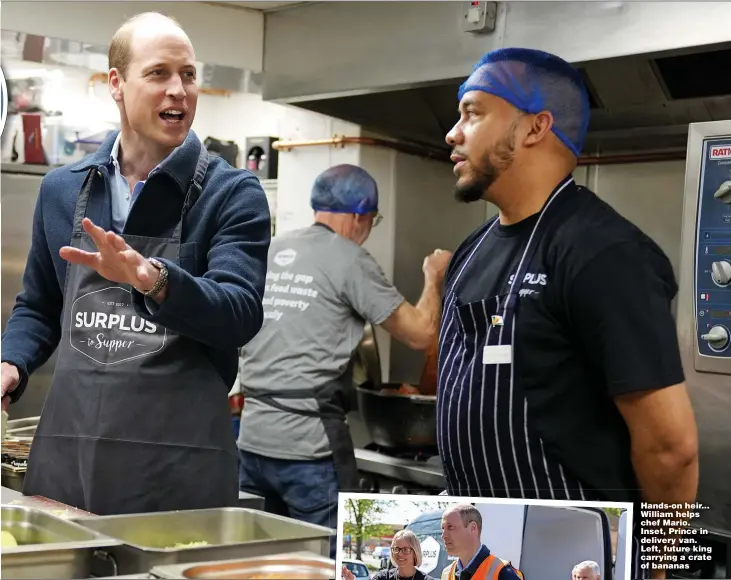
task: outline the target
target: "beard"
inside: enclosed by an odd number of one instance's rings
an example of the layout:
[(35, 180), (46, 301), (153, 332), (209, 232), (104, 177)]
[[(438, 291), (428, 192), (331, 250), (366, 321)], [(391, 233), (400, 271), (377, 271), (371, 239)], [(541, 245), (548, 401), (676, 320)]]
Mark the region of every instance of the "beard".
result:
[(485, 199), (489, 188), (513, 163), (515, 148), (515, 123), (500, 139), (491, 150), (483, 156), (478, 165), (472, 165), (470, 161), (466, 161), (473, 169), (474, 175), (465, 183), (456, 183), (454, 193), (455, 199), (462, 203), (470, 203)]

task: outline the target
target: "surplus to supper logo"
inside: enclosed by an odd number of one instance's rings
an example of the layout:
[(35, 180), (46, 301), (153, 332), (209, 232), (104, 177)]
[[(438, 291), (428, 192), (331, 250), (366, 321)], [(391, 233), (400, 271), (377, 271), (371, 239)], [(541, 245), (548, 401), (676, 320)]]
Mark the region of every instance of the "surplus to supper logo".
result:
[(130, 291), (120, 287), (109, 287), (82, 295), (74, 301), (71, 314), (70, 342), (73, 348), (98, 363), (104, 365), (112, 365), (150, 355), (161, 350), (164, 346), (166, 338), (166, 329), (142, 318), (135, 312)]
[(2, 68), (0, 66), (0, 134), (2, 134), (6, 123), (8, 107), (8, 93), (6, 81)]

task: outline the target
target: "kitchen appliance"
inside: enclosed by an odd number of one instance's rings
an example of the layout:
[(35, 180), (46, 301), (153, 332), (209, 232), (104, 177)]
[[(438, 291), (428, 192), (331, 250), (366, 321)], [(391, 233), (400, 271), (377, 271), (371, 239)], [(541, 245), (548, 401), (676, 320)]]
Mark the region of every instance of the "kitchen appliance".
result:
[(277, 179), (278, 169), (278, 151), (271, 146), (278, 139), (275, 137), (263, 136), (261, 137), (250, 137), (246, 138), (245, 147), (246, 160), (245, 168), (261, 179)]
[(42, 165), (46, 164), (46, 158), (44, 150), (41, 125), (42, 125), (41, 113), (23, 113), (22, 118), (24, 141), (24, 145), (25, 163), (30, 164)]
[(305, 551), (323, 555), (329, 554), (329, 538), (336, 532), (330, 529), (263, 512), (240, 508), (207, 509), (79, 518), (75, 521), (88, 529), (120, 541), (123, 545), (114, 546), (107, 550), (98, 550), (96, 555), (110, 564), (102, 568), (102, 561), (95, 570), (97, 576), (144, 573), (157, 566), (263, 556), (294, 551)]
[[(401, 450), (424, 451), (436, 450), (436, 396), (410, 395), (395, 393), (386, 393), (368, 388), (356, 387), (359, 410), (374, 443), (382, 447)], [(399, 389), (400, 384), (382, 384), (381, 388)]]
[(27, 464), (31, 446), (30, 442), (10, 439), (6, 439), (2, 444), (0, 455), (0, 466), (2, 477), (3, 485), (11, 489), (18, 491), (22, 491), (22, 486), (27, 468)]
[(224, 159), (227, 163), (233, 167), (238, 167), (239, 146), (234, 142), (229, 140), (227, 141), (217, 139), (209, 136), (204, 141), (204, 145), (208, 151), (213, 155), (219, 156)]
[[(381, 393), (381, 389), (398, 389), (402, 384), (382, 382), (379, 352), (373, 328), (368, 324), (361, 342), (356, 352), (362, 381), (356, 381), (354, 388), (355, 400), (354, 411), (347, 416), (354, 444), (356, 461), (360, 477), (361, 491), (373, 493), (398, 493), (433, 494), (441, 492), (446, 486), (440, 460), (436, 448), (436, 398), (432, 396)], [(425, 368), (421, 382), (431, 375)]]
[(93, 553), (98, 549), (106, 549), (121, 543), (102, 534), (44, 512), (23, 506), (2, 506), (2, 529), (12, 534), (18, 543), (17, 547), (2, 549), (2, 578), (17, 579), (46, 578), (44, 579), (87, 578), (90, 574)]
[(698, 501), (708, 508), (698, 510), (701, 517), (691, 523), (707, 529), (709, 533), (695, 536), (699, 543), (712, 545), (714, 559), (701, 572), (703, 578), (727, 578), (731, 568), (731, 432), (729, 425), (731, 406), (731, 121), (690, 124), (688, 137), (681, 250), (677, 326), (686, 380), (697, 421), (699, 434), (700, 472)]
[(355, 450), (356, 461), (360, 477), (360, 490), (369, 493), (398, 493), (420, 495), (436, 495), (446, 489), (446, 481), (444, 477), (441, 461), (436, 451), (420, 451), (386, 448), (371, 443)]

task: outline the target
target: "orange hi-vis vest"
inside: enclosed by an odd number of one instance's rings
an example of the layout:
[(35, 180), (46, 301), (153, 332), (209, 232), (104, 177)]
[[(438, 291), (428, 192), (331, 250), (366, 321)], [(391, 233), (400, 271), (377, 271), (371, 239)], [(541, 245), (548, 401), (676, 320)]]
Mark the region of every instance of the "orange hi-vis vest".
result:
[[(511, 566), (509, 561), (500, 559), (491, 553), (480, 565), (472, 577), (472, 580), (498, 580), (501, 570), (506, 566)], [(441, 580), (456, 580), (456, 575), (457, 561), (454, 561), (450, 566), (444, 569), (441, 576)], [(523, 580), (525, 580), (523, 573), (516, 568), (512, 567), (518, 576)]]

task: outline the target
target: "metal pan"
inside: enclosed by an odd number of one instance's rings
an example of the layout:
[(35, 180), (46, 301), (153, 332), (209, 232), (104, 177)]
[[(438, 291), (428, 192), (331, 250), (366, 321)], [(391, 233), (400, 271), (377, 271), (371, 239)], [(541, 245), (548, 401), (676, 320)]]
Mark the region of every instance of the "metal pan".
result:
[[(436, 396), (393, 394), (357, 387), (358, 408), (373, 442), (381, 447), (400, 450), (423, 450), (436, 448)], [(400, 384), (381, 384), (381, 388), (399, 389)]]
[(296, 553), (221, 562), (216, 562), (171, 566), (161, 566), (153, 568), (151, 572), (156, 577), (164, 579), (214, 579), (218, 580), (239, 579), (258, 579), (263, 578), (292, 580), (296, 579), (319, 580), (328, 580), (338, 577), (335, 573), (335, 561), (308, 553)]
[(2, 529), (11, 533), (17, 539), (18, 547), (2, 549), (2, 577), (10, 579), (54, 578), (88, 578), (91, 572), (93, 554), (99, 549), (109, 549), (122, 543), (95, 531), (87, 529), (77, 524), (25, 506), (9, 506), (3, 505), (1, 509), (2, 515)]
[[(324, 555), (329, 553), (330, 536), (335, 534), (335, 530), (264, 512), (243, 508), (214, 508), (208, 509), (102, 516), (75, 519), (78, 524), (125, 543), (105, 551), (106, 557), (113, 565), (114, 575), (135, 574), (148, 571), (157, 566), (209, 561), (306, 551)], [(189, 544), (204, 541), (203, 545)]]
[(371, 324), (367, 323), (364, 328), (364, 332), (363, 337), (356, 350), (355, 357), (355, 364), (360, 366), (367, 381), (373, 388), (377, 389), (381, 387), (382, 377), (379, 352), (375, 337), (375, 333)]

